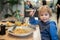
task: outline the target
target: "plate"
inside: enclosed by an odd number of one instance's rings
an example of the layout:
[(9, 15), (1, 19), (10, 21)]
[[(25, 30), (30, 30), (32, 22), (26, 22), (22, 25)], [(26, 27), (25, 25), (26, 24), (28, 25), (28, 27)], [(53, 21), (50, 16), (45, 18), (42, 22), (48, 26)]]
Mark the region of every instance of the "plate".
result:
[(14, 36), (21, 36), (19, 37), (27, 36), (33, 33), (33, 29), (29, 27), (26, 27), (22, 26), (24, 27), (19, 27), (18, 26), (13, 30), (12, 31), (13, 27), (12, 27), (8, 29), (8, 33)]

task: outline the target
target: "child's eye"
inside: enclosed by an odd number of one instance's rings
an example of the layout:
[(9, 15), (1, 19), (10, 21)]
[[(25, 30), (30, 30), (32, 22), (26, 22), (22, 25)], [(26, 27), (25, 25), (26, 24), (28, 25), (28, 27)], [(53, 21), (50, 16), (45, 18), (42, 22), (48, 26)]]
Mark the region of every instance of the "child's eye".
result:
[(45, 14), (46, 17), (48, 14)]
[(41, 16), (43, 16), (42, 14)]
[(47, 14), (42, 14), (39, 16), (47, 16), (49, 14), (45, 13)]

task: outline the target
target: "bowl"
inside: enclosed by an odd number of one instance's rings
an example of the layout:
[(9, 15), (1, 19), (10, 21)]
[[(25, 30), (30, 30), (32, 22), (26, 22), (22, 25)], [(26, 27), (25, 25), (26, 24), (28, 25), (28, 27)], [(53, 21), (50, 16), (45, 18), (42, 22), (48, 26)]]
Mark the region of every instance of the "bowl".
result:
[(29, 27), (24, 27), (26, 26), (21, 27), (18, 26), (13, 30), (12, 31), (13, 27), (12, 27), (8, 29), (8, 34), (15, 36), (24, 37), (29, 35), (33, 33), (33, 29)]

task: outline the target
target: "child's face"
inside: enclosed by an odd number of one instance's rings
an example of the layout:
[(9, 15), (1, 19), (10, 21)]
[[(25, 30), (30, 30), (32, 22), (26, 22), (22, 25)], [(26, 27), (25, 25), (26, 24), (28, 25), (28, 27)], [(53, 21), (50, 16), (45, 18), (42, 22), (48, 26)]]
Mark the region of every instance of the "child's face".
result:
[(40, 20), (44, 22), (47, 22), (49, 20), (50, 16), (48, 12), (41, 12), (39, 18), (40, 16)]

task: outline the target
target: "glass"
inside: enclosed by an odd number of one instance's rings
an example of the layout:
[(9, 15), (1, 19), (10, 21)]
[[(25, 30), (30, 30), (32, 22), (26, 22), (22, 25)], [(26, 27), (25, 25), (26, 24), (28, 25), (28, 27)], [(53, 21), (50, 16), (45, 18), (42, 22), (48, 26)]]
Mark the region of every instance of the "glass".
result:
[(1, 24), (0, 27), (0, 35), (5, 35), (6, 33), (6, 28), (5, 30), (6, 26), (6, 25)]

